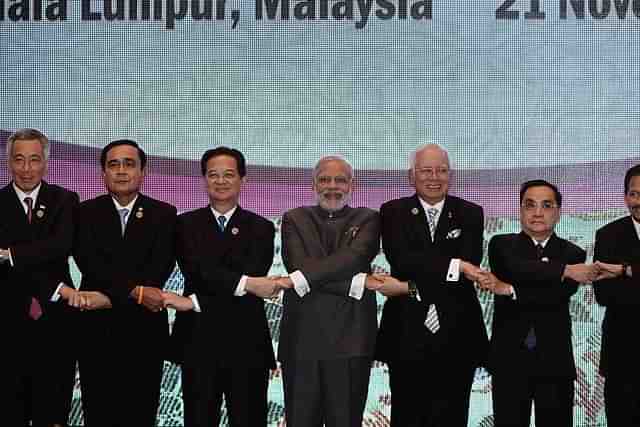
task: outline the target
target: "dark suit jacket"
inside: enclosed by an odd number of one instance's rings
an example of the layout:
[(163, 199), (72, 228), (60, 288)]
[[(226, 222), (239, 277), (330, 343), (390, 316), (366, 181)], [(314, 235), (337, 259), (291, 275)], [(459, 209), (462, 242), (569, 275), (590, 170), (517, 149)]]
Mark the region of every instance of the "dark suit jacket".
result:
[(178, 263), (185, 279), (184, 295), (196, 294), (202, 312), (177, 312), (172, 339), (174, 353), (172, 359), (179, 363), (188, 360), (205, 363), (215, 362), (224, 365), (233, 364), (258, 367), (275, 368), (275, 360), (263, 300), (255, 295), (233, 296), (242, 275), (258, 277), (267, 275), (273, 260), (274, 252), (274, 224), (264, 218), (238, 207), (222, 233), (209, 206), (179, 215), (177, 231), (177, 249)]
[[(355, 357), (373, 357), (377, 325), (375, 293), (365, 288), (361, 301), (349, 296), (352, 279), (356, 274), (369, 272), (372, 260), (379, 253), (379, 216), (372, 209), (347, 207), (331, 216), (318, 206), (297, 208), (284, 214), (282, 224), (282, 251), (283, 262), (288, 272), (300, 270), (307, 280), (311, 291), (302, 298), (292, 289), (285, 291), (278, 352), (278, 359), (283, 362), (297, 360), (326, 360)], [(330, 221), (331, 232), (327, 234)]]
[(640, 314), (640, 241), (635, 230), (631, 217), (627, 216), (606, 225), (597, 231), (596, 236), (594, 254), (594, 261), (598, 261), (619, 264), (626, 262), (632, 264), (633, 278), (617, 278), (598, 281), (594, 285), (596, 299), (599, 304), (606, 307), (606, 311), (602, 326), (602, 339), (600, 369), (601, 375), (608, 376), (627, 377), (632, 376), (637, 379), (640, 375), (640, 371), (636, 368), (638, 351), (637, 338), (633, 337)]
[(121, 232), (120, 218), (110, 195), (103, 195), (80, 204), (77, 217), (76, 234), (73, 251), (74, 258), (82, 274), (81, 290), (102, 292), (110, 298), (114, 308), (81, 313), (82, 324), (91, 335), (99, 330), (116, 339), (119, 334), (133, 334), (138, 336), (141, 344), (147, 343), (151, 348), (159, 350), (168, 344), (168, 321), (166, 309), (156, 314), (136, 303), (129, 295), (136, 285), (150, 286), (162, 289), (175, 266), (174, 239), (176, 208), (168, 204), (139, 194), (128, 220), (124, 237)]
[(61, 281), (73, 287), (69, 272), (68, 257), (70, 256), (73, 237), (73, 217), (79, 201), (77, 194), (43, 181), (37, 199), (34, 204), (32, 223), (30, 224), (11, 183), (0, 190), (0, 202), (2, 219), (0, 223), (0, 248), (10, 248), (14, 264), (12, 268), (8, 262), (0, 265), (0, 279), (6, 300), (12, 302), (3, 307), (1, 317), (11, 320), (12, 329), (19, 329), (18, 324), (12, 322), (22, 322), (27, 320), (31, 296), (37, 297), (41, 304), (45, 316), (62, 308), (65, 302), (51, 303), (50, 299)]
[[(401, 280), (414, 280), (422, 301), (407, 297), (391, 297), (385, 303), (378, 338), (376, 359), (387, 362), (435, 360), (445, 368), (449, 366), (478, 366), (486, 356), (488, 341), (481, 309), (473, 283), (460, 274), (459, 282), (445, 282), (451, 258), (459, 258), (479, 266), (482, 258), (483, 232), (484, 221), (482, 207), (453, 196), (447, 196), (438, 223), (435, 235), (435, 243), (431, 241), (427, 219), (417, 195), (394, 200), (383, 204), (380, 211), (382, 219), (382, 246), (391, 267), (391, 274)], [(424, 325), (429, 306), (434, 303), (439, 316), (440, 330), (433, 335)]]
[[(535, 246), (530, 236), (522, 232), (518, 234), (507, 234), (494, 236), (489, 245), (489, 259), (492, 271), (499, 279), (512, 285), (515, 289), (517, 300), (496, 294), (489, 362), (489, 368), (492, 374), (509, 374), (513, 372), (521, 372), (523, 368), (533, 369), (538, 376), (575, 378), (576, 374), (571, 337), (571, 320), (568, 306), (570, 297), (576, 292), (578, 284), (570, 279), (561, 280), (565, 264), (584, 263), (586, 258), (585, 251), (568, 241), (552, 235), (544, 248), (543, 257), (548, 258), (548, 262), (539, 260)], [(522, 346), (531, 327), (534, 328), (536, 339), (536, 366), (523, 366), (528, 351)]]

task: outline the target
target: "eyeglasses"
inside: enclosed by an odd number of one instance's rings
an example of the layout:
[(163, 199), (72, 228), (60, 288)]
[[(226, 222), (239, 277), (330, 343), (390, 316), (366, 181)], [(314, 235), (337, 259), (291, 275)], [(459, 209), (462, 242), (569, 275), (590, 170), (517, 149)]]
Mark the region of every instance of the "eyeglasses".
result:
[(531, 212), (532, 211), (536, 211), (539, 207), (543, 211), (550, 211), (554, 209), (558, 208), (558, 205), (552, 202), (548, 201), (543, 201), (539, 204), (531, 200), (526, 200), (522, 205), (525, 211)]
[(443, 167), (435, 168), (427, 167), (425, 168), (421, 168), (415, 170), (416, 175), (421, 178), (436, 177), (446, 177), (449, 173), (449, 169)]

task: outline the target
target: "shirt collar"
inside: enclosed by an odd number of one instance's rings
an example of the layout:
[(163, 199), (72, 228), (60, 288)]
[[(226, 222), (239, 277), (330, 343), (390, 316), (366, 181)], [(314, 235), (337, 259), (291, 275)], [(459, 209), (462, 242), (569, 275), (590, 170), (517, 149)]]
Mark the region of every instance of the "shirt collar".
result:
[(133, 209), (133, 207), (136, 201), (137, 201), (138, 195), (136, 195), (136, 196), (130, 203), (125, 206), (122, 206), (113, 196), (112, 199), (113, 201), (117, 211), (121, 211), (123, 209), (128, 209), (128, 212), (131, 213)]
[(539, 244), (540, 245), (541, 245), (543, 249), (545, 248), (552, 235), (551, 235), (542, 241), (538, 241), (532, 237), (530, 236), (529, 236), (533, 242), (534, 244), (534, 246)]
[(237, 210), (238, 204), (231, 209), (230, 210), (223, 214), (219, 212), (211, 206), (209, 207), (217, 220), (221, 215), (225, 217), (227, 222), (228, 222), (236, 210)]
[(638, 237), (639, 240), (640, 238), (640, 223), (635, 220), (632, 215), (632, 222), (635, 230)]
[(430, 204), (422, 199), (423, 198), (417, 197), (420, 202), (425, 212), (426, 213), (428, 209), (432, 209), (433, 208), (437, 209), (438, 213), (439, 214), (442, 210), (444, 205), (445, 199), (442, 200), (433, 205)]
[(43, 183), (39, 183), (30, 193), (26, 193), (18, 187), (16, 186), (15, 182), (12, 184), (17, 196), (22, 203), (24, 203), (24, 199), (27, 197), (31, 197), (32, 199), (33, 206), (35, 207), (35, 203), (38, 197), (40, 189), (41, 189)]

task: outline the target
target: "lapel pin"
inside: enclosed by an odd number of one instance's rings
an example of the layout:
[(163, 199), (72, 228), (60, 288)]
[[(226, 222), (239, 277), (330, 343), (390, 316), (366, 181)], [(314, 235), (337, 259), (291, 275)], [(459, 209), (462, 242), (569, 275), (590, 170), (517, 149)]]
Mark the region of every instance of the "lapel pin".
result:
[(418, 208), (415, 207), (411, 209), (411, 213), (414, 215), (418, 215), (419, 211)]
[(451, 219), (452, 219), (452, 214), (450, 210), (448, 213), (448, 218)]
[(231, 230), (231, 232), (233, 235), (237, 235), (239, 233), (239, 229), (237, 227), (233, 227)]
[(135, 215), (137, 219), (142, 219), (144, 215), (143, 213), (143, 209), (142, 207), (138, 207), (138, 209)]
[(36, 216), (39, 218), (43, 218), (44, 214), (44, 210), (42, 210), (43, 208), (41, 205), (41, 209), (40, 209), (36, 212)]

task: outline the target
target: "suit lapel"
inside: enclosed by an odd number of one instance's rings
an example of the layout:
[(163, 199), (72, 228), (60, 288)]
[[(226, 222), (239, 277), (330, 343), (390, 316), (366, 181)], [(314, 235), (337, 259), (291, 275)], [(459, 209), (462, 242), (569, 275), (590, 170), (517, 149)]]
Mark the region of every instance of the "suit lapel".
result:
[(441, 211), (436, 228), (436, 231), (434, 235), (434, 243), (439, 242), (445, 240), (448, 232), (450, 228), (451, 223), (454, 217), (453, 214), (453, 201), (449, 197), (445, 197), (445, 202)]
[(424, 209), (418, 198), (416, 193), (410, 200), (409, 207), (409, 212), (407, 212), (413, 233), (418, 236), (423, 241), (429, 244), (432, 244), (428, 223)]
[(631, 216), (629, 216), (625, 219), (624, 230), (625, 230), (624, 235), (629, 237), (625, 237), (626, 244), (620, 246), (622, 246), (631, 249), (631, 254), (628, 259), (625, 259), (626, 262), (634, 262), (640, 259), (640, 240), (637, 233)]
[(535, 246), (533, 241), (531, 237), (525, 233), (526, 232), (521, 231), (518, 236), (517, 252), (521, 255), (525, 257), (525, 259), (536, 260), (537, 258), (537, 254)]
[(56, 207), (53, 205), (53, 201), (51, 197), (51, 190), (48, 184), (44, 181), (42, 181), (40, 190), (38, 194), (38, 197), (33, 206), (31, 228), (34, 236), (38, 235), (43, 225), (48, 222), (49, 214), (53, 214), (52, 209)]

